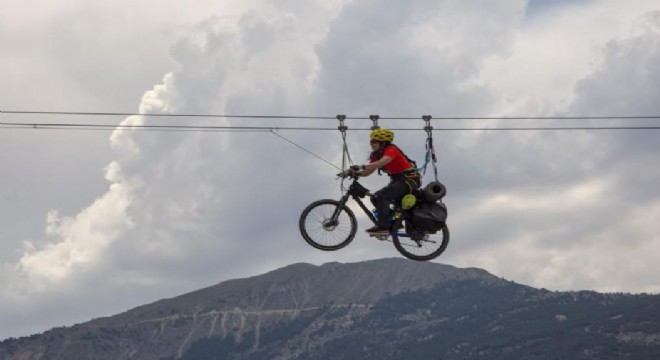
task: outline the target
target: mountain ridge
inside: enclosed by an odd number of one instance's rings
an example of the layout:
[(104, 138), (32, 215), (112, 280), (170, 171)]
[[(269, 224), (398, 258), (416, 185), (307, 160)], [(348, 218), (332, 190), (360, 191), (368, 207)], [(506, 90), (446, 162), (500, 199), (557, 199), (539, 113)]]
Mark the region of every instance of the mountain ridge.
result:
[(574, 339), (584, 339), (586, 352), (605, 358), (630, 354), (642, 356), (660, 354), (660, 296), (646, 295), (600, 294), (592, 291), (558, 292), (534, 288), (503, 279), (477, 268), (462, 268), (436, 263), (422, 263), (396, 258), (390, 258), (351, 263), (332, 262), (320, 265), (296, 263), (256, 276), (229, 280), (182, 295), (140, 306), (113, 316), (96, 319), (67, 328), (57, 328), (38, 335), (0, 343), (0, 360), (32, 360), (51, 359), (55, 353), (62, 359), (155, 359), (245, 359), (408, 358), (400, 349), (405, 348), (417, 354), (417, 358), (436, 358), (440, 352), (448, 359), (495, 358), (501, 353), (514, 358), (525, 357), (539, 347), (548, 348), (550, 343), (556, 341), (570, 348), (577, 346)]
[[(116, 315), (92, 320), (99, 321), (110, 318), (119, 318), (125, 314), (133, 315), (156, 304), (166, 308), (171, 312), (176, 307), (197, 308), (207, 302), (199, 298), (210, 299), (221, 295), (225, 297), (223, 308), (241, 305), (248, 309), (269, 309), (273, 310), (283, 308), (294, 309), (303, 304), (319, 307), (330, 301), (340, 303), (357, 303), (361, 301), (374, 302), (386, 293), (395, 294), (403, 290), (409, 290), (432, 286), (444, 280), (477, 277), (494, 281), (501, 280), (483, 269), (471, 268), (460, 269), (449, 265), (434, 263), (419, 263), (397, 258), (381, 259), (349, 263), (332, 262), (316, 265), (305, 263), (295, 263), (262, 274), (244, 278), (232, 279), (181, 295), (146, 304)], [(312, 299), (300, 299), (305, 301), (299, 301), (295, 294), (287, 293), (288, 289), (273, 289), (274, 284), (284, 285), (288, 284), (306, 286), (312, 286), (331, 283), (336, 278), (353, 278), (353, 283), (343, 282)], [(377, 282), (373, 278), (361, 279), (356, 275), (364, 271), (388, 279), (386, 288), (372, 288)], [(284, 299), (272, 299), (277, 292), (292, 296)], [(245, 297), (252, 298), (257, 302), (245, 307)], [(227, 293), (233, 294), (238, 291), (240, 296), (227, 296)], [(264, 298), (269, 298), (271, 302), (263, 302)], [(382, 271), (383, 267), (389, 268), (389, 271)], [(431, 268), (437, 271), (430, 275)], [(407, 282), (416, 286), (405, 286)], [(368, 294), (370, 288), (374, 293)], [(337, 298), (336, 294), (344, 294)], [(292, 300), (293, 304), (286, 301)]]

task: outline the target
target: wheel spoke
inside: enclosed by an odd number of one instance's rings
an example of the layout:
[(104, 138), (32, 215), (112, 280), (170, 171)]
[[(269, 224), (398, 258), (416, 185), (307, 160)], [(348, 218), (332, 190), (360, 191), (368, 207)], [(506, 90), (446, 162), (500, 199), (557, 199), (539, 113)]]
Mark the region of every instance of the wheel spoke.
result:
[(415, 240), (408, 237), (400, 237), (397, 235), (394, 240), (396, 248), (406, 257), (416, 260), (430, 260), (440, 255), (445, 249), (449, 240), (449, 235), (448, 230), (445, 228), (435, 234), (429, 234), (427, 239)]
[(302, 235), (309, 244), (323, 250), (335, 250), (345, 246), (353, 240), (357, 226), (355, 218), (348, 208), (342, 208), (338, 215), (335, 223), (331, 225), (330, 220), (339, 205), (338, 201), (330, 200), (322, 200), (312, 204), (303, 211), (299, 224)]

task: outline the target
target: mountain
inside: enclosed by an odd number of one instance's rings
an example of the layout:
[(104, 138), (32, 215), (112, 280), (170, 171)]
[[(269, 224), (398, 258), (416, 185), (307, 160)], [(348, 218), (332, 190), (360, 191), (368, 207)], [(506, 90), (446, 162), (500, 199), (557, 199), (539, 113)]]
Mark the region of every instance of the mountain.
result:
[(75, 359), (205, 360), (210, 359), (613, 359), (660, 359), (660, 295), (602, 294), (594, 292), (554, 292), (543, 289), (536, 289), (499, 278), (479, 269), (461, 269), (446, 265), (416, 262), (400, 259), (382, 259), (351, 264), (329, 263), (321, 266), (295, 264), (255, 277), (228, 281), (171, 299), (162, 300), (116, 315), (65, 328), (56, 328), (42, 334), (0, 342), (0, 360)]

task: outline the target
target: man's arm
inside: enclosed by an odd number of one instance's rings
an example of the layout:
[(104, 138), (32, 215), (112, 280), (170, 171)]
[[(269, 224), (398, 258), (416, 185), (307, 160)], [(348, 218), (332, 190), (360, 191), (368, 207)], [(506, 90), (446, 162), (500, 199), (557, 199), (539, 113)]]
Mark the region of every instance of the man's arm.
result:
[(368, 176), (378, 169), (381, 168), (391, 162), (392, 160), (393, 159), (388, 156), (383, 156), (382, 158), (374, 162), (365, 165), (364, 169), (360, 172), (360, 176)]

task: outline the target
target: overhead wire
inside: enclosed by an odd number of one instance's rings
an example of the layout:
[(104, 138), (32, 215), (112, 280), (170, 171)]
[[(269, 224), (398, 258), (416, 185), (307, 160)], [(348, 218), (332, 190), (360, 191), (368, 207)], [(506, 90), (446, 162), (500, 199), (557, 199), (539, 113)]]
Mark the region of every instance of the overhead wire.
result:
[[(28, 130), (50, 130), (73, 131), (112, 131), (117, 130), (117, 127), (105, 127), (97, 128), (70, 126), (72, 127), (61, 127), (42, 125), (34, 126), (3, 126), (0, 122), (0, 129)], [(190, 129), (182, 128), (173, 129), (167, 128), (134, 128), (130, 130), (150, 132), (148, 131), (177, 132), (198, 132), (201, 130), (194, 128), (188, 128)], [(204, 132), (221, 132), (244, 133), (253, 133), (268, 132), (271, 130), (265, 129), (205, 129)], [(121, 129), (129, 129), (128, 127)]]
[[(188, 125), (138, 125), (71, 123), (34, 123), (0, 122), (0, 128), (13, 129), (40, 129), (44, 130), (65, 129), (80, 130), (84, 129), (107, 130), (154, 130), (177, 131), (277, 131), (281, 130), (300, 131), (337, 131), (337, 128), (333, 127), (271, 126), (238, 126), (234, 125), (216, 126)], [(567, 127), (568, 126), (529, 127), (434, 127), (433, 131), (550, 131), (602, 130), (660, 130), (660, 126), (630, 126), (623, 125), (619, 126), (579, 126)], [(419, 131), (419, 128), (406, 128), (388, 127), (388, 129), (395, 131)], [(350, 128), (350, 130), (359, 131), (371, 131), (371, 128)]]
[(291, 140), (285, 137), (273, 130), (269, 131), (275, 135), (284, 140), (292, 144), (307, 153), (336, 168), (341, 171), (342, 169), (338, 166), (327, 160), (317, 155), (311, 151), (298, 144)]
[[(337, 131), (336, 127), (278, 126), (264, 126), (212, 125), (206, 126), (200, 125), (154, 124), (144, 125), (101, 124), (68, 122), (64, 123), (42, 122), (0, 122), (0, 127), (7, 129), (67, 129), (78, 130), (87, 129), (110, 130), (126, 129), (135, 130), (190, 131), (277, 131), (281, 130), (302, 131)], [(269, 119), (294, 120), (325, 120), (336, 119), (336, 117), (326, 116), (276, 115), (246, 115), (212, 114), (147, 113), (115, 112), (46, 111), (21, 110), (0, 110), (0, 115), (6, 114), (21, 115), (80, 116), (131, 116), (154, 117), (183, 118), (187, 117), (200, 118), (254, 119), (259, 120)], [(564, 131), (587, 130), (660, 130), (660, 125), (621, 125), (615, 126), (489, 126), (467, 127), (434, 127), (433, 131)], [(440, 121), (454, 120), (458, 121), (471, 120), (627, 120), (660, 119), (660, 115), (623, 115), (619, 116), (580, 116), (514, 117), (510, 116), (494, 117), (477, 116), (467, 117), (434, 117), (433, 120)], [(379, 117), (384, 120), (419, 120), (421, 117)], [(345, 119), (357, 120), (362, 119), (373, 119), (374, 114), (367, 117), (353, 117), (345, 116)], [(390, 127), (396, 131), (415, 131), (419, 128), (404, 128)], [(350, 128), (357, 131), (368, 131), (372, 128)]]
[(216, 114), (188, 114), (166, 113), (144, 113), (122, 112), (87, 112), (65, 111), (42, 111), (20, 110), (0, 110), (0, 114), (38, 115), (60, 115), (83, 116), (135, 116), (158, 117), (186, 117), (219, 118), (267, 119), (334, 119), (334, 117), (318, 116), (307, 116), (271, 115), (238, 115)]
[[(517, 117), (511, 116), (489, 117), (480, 117), (476, 116), (468, 117), (433, 117), (433, 120), (605, 120), (628, 119), (660, 119), (660, 115), (656, 116), (652, 115), (650, 116), (551, 116), (545, 117), (539, 116)], [(389, 120), (419, 120), (421, 117), (380, 117), (380, 119)]]
[[(143, 131), (169, 131), (174, 132), (183, 131), (206, 132), (269, 132), (294, 146), (337, 169), (343, 169), (279, 133), (280, 130), (297, 131), (337, 131), (338, 127), (278, 126), (197, 125), (139, 125), (74, 123), (20, 122), (0, 122), (0, 128), (7, 129), (32, 130), (82, 130), (113, 131), (120, 130)], [(36, 111), (20, 110), (0, 110), (0, 115), (6, 114), (21, 115), (82, 116), (134, 116), (180, 118), (186, 117), (203, 118), (225, 118), (262, 120), (267, 119), (300, 120), (333, 120), (340, 117), (319, 116), (257, 115), (197, 114), (155, 113), (105, 112)], [(481, 127), (432, 127), (427, 131), (478, 131), (482, 132), (497, 131), (565, 131), (610, 130), (660, 130), (660, 126), (642, 126), (620, 125), (618, 126), (517, 126), (495, 127), (491, 126)], [(660, 119), (660, 116), (567, 116), (545, 117), (436, 117), (432, 120), (570, 120), (627, 120)], [(421, 117), (378, 117), (383, 120), (419, 120)], [(367, 117), (351, 117), (340, 115), (345, 119), (357, 120), (362, 119), (369, 119), (373, 121), (374, 115)], [(419, 131), (419, 128), (403, 128), (389, 127), (394, 131)], [(373, 127), (367, 128), (350, 128), (356, 131), (372, 131)], [(431, 116), (425, 115), (423, 119)]]
[[(291, 115), (243, 115), (221, 114), (195, 114), (173, 113), (107, 112), (54, 111), (14, 110), (0, 110), (0, 114), (33, 115), (60, 115), (83, 116), (133, 116), (156, 117), (168, 117), (172, 118), (181, 117), (214, 118), (260, 119), (287, 119), (334, 120), (337, 116), (313, 116)], [(442, 116), (438, 117), (434, 116), (432, 120), (603, 120), (646, 119), (660, 119), (660, 115), (609, 115), (607, 116)], [(381, 120), (418, 120), (422, 117), (398, 116), (392, 117), (380, 117)], [(346, 116), (346, 119), (370, 119), (370, 116)]]

